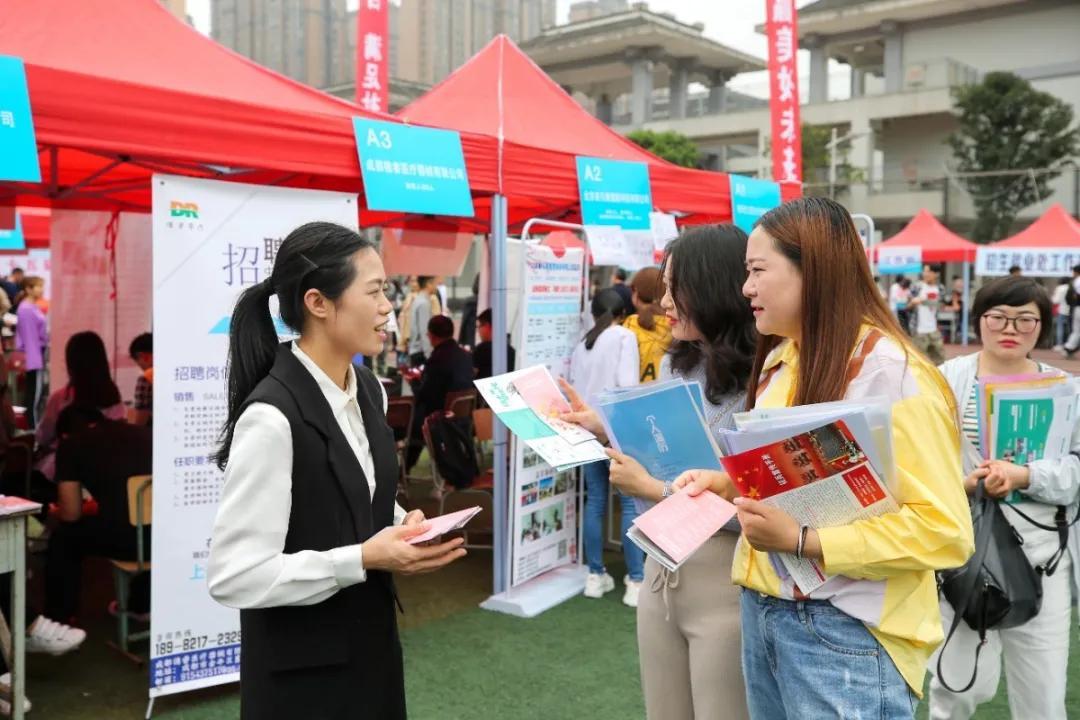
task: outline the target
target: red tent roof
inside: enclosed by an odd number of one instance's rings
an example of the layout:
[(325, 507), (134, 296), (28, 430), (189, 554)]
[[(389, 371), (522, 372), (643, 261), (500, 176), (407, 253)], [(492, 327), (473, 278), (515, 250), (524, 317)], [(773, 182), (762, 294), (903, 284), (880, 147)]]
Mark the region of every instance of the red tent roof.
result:
[(875, 248), (915, 246), (922, 248), (922, 259), (926, 262), (967, 262), (974, 261), (978, 245), (952, 232), (939, 222), (934, 215), (925, 209), (920, 211), (901, 231), (886, 241), (877, 245)]
[(1011, 237), (994, 244), (994, 247), (1059, 247), (1080, 248), (1080, 222), (1069, 215), (1062, 205), (1054, 204), (1040, 217), (1024, 230)]
[[(677, 211), (691, 215), (690, 222), (725, 221), (731, 218), (729, 179), (726, 174), (679, 167), (647, 152), (588, 113), (505, 35), (500, 35), (456, 72), (398, 113), (402, 119), (494, 136), (501, 141), (500, 188), (508, 198), (511, 225), (536, 215), (571, 217), (577, 213), (578, 193), (575, 156), (583, 155), (649, 163), (654, 205), (666, 211)], [(785, 188), (785, 197), (798, 196), (798, 188)]]
[[(268, 183), (359, 191), (361, 186), (351, 116), (373, 116), (354, 105), (277, 74), (221, 46), (175, 18), (156, 0), (4, 0), (0, 20), (0, 52), (24, 58), (38, 142), (42, 147), (42, 176), (50, 199), (29, 201), (72, 206), (149, 208), (149, 174), (156, 171)], [(472, 186), (483, 193), (495, 190), (496, 168), (492, 138), (462, 137)], [(32, 194), (42, 192), (40, 187), (21, 185), (16, 192)]]

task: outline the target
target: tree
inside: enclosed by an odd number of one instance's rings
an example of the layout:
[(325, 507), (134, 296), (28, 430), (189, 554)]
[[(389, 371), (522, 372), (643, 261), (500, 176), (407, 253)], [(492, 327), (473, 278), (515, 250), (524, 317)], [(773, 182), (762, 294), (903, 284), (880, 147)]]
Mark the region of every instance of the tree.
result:
[(656, 155), (677, 165), (698, 169), (700, 154), (696, 145), (689, 137), (674, 131), (657, 132), (649, 130), (635, 130), (626, 136), (633, 142)]
[[(1073, 127), (1074, 112), (1069, 104), (1051, 94), (1037, 90), (1027, 81), (1011, 73), (991, 72), (978, 84), (954, 88), (953, 95), (959, 115), (959, 129), (946, 140), (957, 160), (957, 169), (962, 173), (980, 173), (963, 177), (962, 182), (972, 196), (977, 214), (974, 235), (975, 242), (985, 243), (1000, 239), (1009, 233), (1012, 223), (1021, 210), (1052, 195), (1049, 182), (1059, 176), (1063, 165), (1080, 151), (1080, 128)], [(1037, 172), (1016, 173), (1030, 170)]]
[[(801, 137), (802, 143), (802, 156), (803, 182), (807, 184), (820, 185), (828, 183), (831, 154), (828, 146), (832, 138), (832, 127), (828, 126), (803, 124)], [(863, 170), (852, 166), (848, 159), (851, 148), (851, 139), (839, 141), (835, 149), (836, 173), (836, 183), (843, 186), (864, 181), (865, 174)], [(846, 130), (838, 130), (838, 137), (842, 138), (848, 134)]]

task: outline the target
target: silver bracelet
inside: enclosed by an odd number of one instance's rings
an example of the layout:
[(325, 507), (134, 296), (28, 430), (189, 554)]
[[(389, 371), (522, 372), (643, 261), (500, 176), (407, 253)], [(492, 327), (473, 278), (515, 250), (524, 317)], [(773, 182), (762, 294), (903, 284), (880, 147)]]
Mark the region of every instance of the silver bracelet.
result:
[(810, 527), (806, 525), (801, 525), (795, 553), (795, 557), (800, 560), (804, 559), (803, 556), (805, 541)]
[(665, 481), (663, 485), (662, 494), (662, 499), (667, 498), (673, 495), (673, 483), (669, 481)]

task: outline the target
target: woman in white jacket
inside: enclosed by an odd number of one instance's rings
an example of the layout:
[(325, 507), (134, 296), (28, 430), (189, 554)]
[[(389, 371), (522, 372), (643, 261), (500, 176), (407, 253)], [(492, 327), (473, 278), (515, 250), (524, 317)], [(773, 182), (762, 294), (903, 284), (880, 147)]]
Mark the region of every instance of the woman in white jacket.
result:
[[(1062, 550), (1059, 533), (1040, 528), (1020, 516), (1019, 512), (1048, 527), (1076, 518), (1080, 485), (1080, 458), (1073, 453), (1055, 460), (1037, 460), (1022, 466), (1005, 460), (980, 461), (976, 385), (978, 377), (1062, 371), (1030, 359), (1032, 349), (1053, 332), (1051, 302), (1044, 288), (1030, 278), (1009, 276), (984, 285), (973, 301), (973, 318), (983, 346), (983, 351), (948, 361), (940, 367), (956, 398), (962, 417), (966, 483), (969, 494), (983, 477), (988, 495), (1001, 499), (1005, 515), (1023, 540), (1024, 550), (1033, 567), (1045, 566)], [(1023, 626), (989, 632), (979, 658), (976, 682), (968, 692), (952, 693), (943, 687), (937, 675), (937, 652), (931, 660), (930, 717), (934, 719), (971, 718), (979, 704), (995, 697), (1004, 660), (1011, 717), (1064, 720), (1072, 599), (1080, 581), (1080, 536), (1075, 525), (1070, 528), (1067, 546), (1054, 572), (1043, 576), (1043, 597), (1040, 612)], [(962, 622), (945, 648), (941, 671), (948, 685), (961, 688), (971, 676), (979, 640), (976, 632)], [(948, 628), (953, 621), (954, 609), (942, 600), (943, 625)], [(1080, 453), (1080, 423), (1073, 431), (1071, 451)]]

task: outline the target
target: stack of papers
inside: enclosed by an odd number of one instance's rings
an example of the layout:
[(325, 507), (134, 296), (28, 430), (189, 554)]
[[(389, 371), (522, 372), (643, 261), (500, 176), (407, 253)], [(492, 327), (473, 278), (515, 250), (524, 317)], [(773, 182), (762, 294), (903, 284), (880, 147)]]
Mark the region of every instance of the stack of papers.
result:
[(506, 374), (474, 381), (475, 385), (500, 421), (548, 464), (560, 471), (585, 464), (608, 459), (604, 449), (593, 434), (576, 425), (566, 423), (558, 419), (557, 414), (571, 409), (545, 366), (535, 366)]
[(1042, 459), (1058, 459), (1069, 452), (1077, 410), (1076, 406), (1077, 388), (1067, 376), (1049, 373), (1026, 375), (985, 377), (978, 380), (976, 393), (981, 449), (985, 459), (1001, 459), (1023, 464)]
[[(843, 402), (787, 408), (782, 411), (762, 410), (735, 416), (741, 430), (721, 434), (720, 445), (728, 454), (720, 460), (743, 497), (764, 501), (783, 510), (801, 524), (816, 528), (834, 527), (896, 511), (900, 508), (884, 477), (896, 471), (891, 462), (891, 412), (887, 400)], [(790, 576), (802, 593), (810, 594), (829, 579), (821, 562), (796, 558), (791, 554), (775, 554), (773, 563), (781, 577)]]
[(590, 400), (600, 415), (610, 442), (615, 449), (635, 459), (655, 478), (671, 482), (686, 470), (699, 469), (724, 470), (719, 461), (719, 449), (703, 417), (703, 394), (699, 383), (674, 380), (601, 393)]
[(735, 506), (714, 493), (706, 492), (694, 497), (685, 492), (679, 492), (667, 498), (636, 518), (627, 533), (629, 539), (662, 566), (671, 571), (678, 570), (686, 560), (735, 515)]

